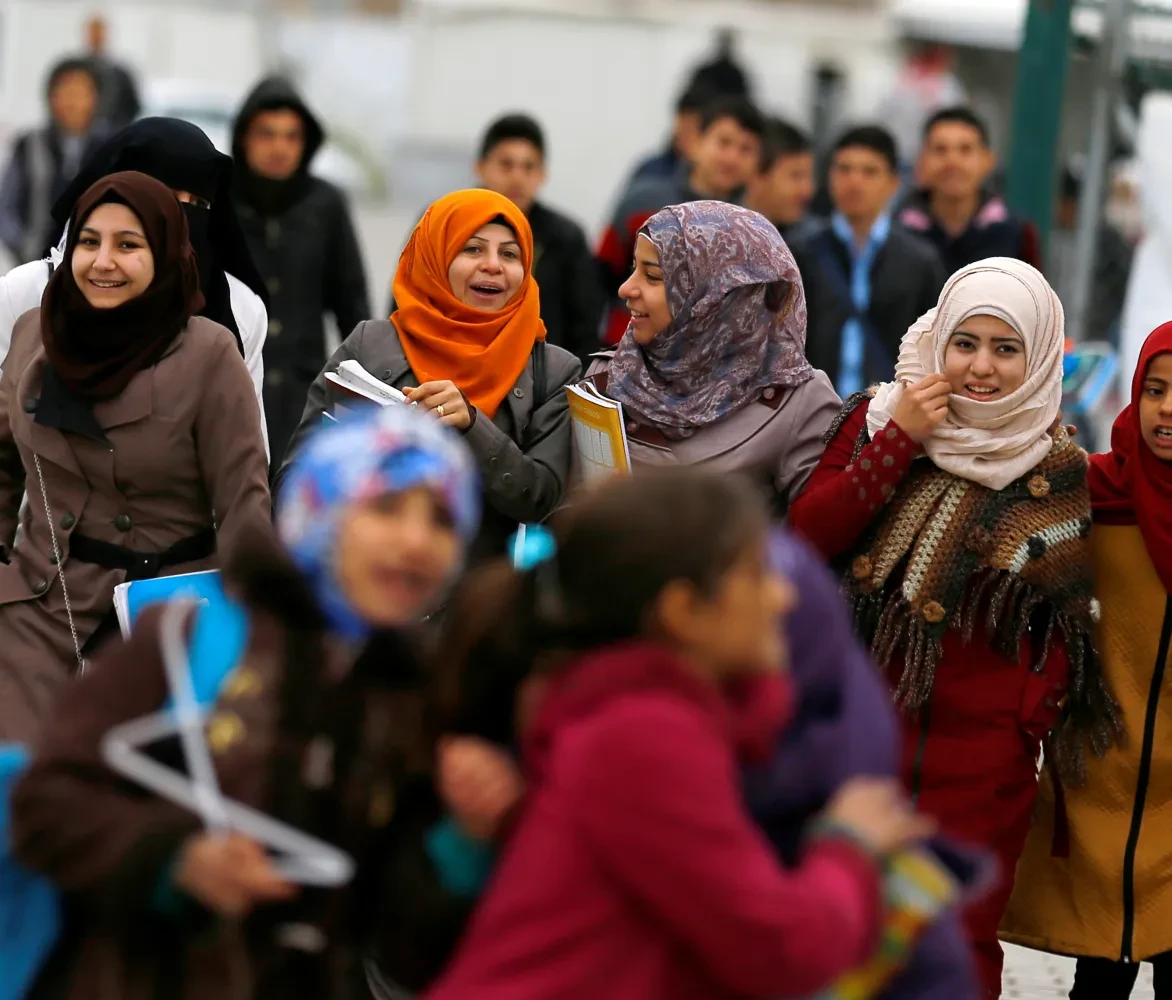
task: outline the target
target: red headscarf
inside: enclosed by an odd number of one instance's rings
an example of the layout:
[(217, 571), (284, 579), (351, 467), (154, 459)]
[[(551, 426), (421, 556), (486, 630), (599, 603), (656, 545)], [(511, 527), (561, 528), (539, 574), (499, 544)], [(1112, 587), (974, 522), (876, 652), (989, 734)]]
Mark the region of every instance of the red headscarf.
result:
[[(114, 173), (97, 181), (79, 199), (70, 220), (64, 260), (54, 272), (42, 296), (41, 331), (46, 357), (59, 378), (77, 395), (92, 402), (118, 396), (136, 373), (155, 365), (204, 302), (185, 216), (173, 192), (159, 181), (136, 171)], [(104, 309), (92, 307), (75, 281), (71, 261), (83, 228), (91, 213), (101, 204), (113, 202), (125, 205), (139, 218), (154, 258), (155, 275), (144, 292), (116, 307)]]
[(1144, 382), (1152, 362), (1159, 354), (1172, 353), (1172, 321), (1154, 329), (1145, 342), (1133, 377), (1131, 403), (1117, 418), (1112, 428), (1111, 453), (1091, 455), (1089, 477), (1093, 516), (1097, 523), (1139, 525), (1147, 551), (1166, 590), (1172, 593), (1172, 465), (1158, 458), (1143, 441), (1140, 428), (1139, 408)]
[[(545, 339), (546, 331), (540, 317), (539, 292), (532, 275), (534, 248), (530, 226), (524, 214), (509, 199), (486, 190), (460, 190), (436, 201), (422, 217), (401, 256), (392, 287), (396, 310), (391, 317), (412, 370), (420, 381), (452, 380), (490, 419), (525, 368), (536, 341)], [(448, 274), (451, 263), (471, 236), (498, 217), (504, 218), (516, 234), (526, 274), (519, 289), (500, 311), (484, 311), (464, 304), (451, 291)]]

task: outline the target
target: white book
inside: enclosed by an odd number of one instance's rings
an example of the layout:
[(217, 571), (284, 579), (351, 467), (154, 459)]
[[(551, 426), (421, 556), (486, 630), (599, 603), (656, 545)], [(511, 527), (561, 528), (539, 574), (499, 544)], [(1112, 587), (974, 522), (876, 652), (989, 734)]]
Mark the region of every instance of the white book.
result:
[(326, 380), (350, 399), (356, 398), (384, 406), (399, 403), (408, 403), (407, 398), (401, 391), (377, 378), (365, 369), (356, 361), (351, 359), (341, 362), (336, 371), (326, 373)]

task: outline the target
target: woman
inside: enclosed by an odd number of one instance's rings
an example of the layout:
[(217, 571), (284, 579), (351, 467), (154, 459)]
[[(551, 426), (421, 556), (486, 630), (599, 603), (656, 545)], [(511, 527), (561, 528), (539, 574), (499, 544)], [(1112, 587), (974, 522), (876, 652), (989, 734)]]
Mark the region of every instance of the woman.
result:
[(1130, 406), (1115, 420), (1110, 453), (1092, 456), (1089, 480), (1094, 523), (1091, 537), (1096, 593), (1102, 609), (1098, 638), (1106, 677), (1118, 698), (1124, 741), (1102, 760), (1090, 760), (1084, 787), (1066, 788), (1051, 770), (1042, 779), (1037, 817), (1019, 867), (1017, 885), (1003, 924), (1003, 937), (1033, 947), (1080, 957), (1071, 997), (1077, 1000), (1123, 1000), (1131, 995), (1141, 960), (1155, 965), (1155, 997), (1172, 998), (1172, 888), (1167, 880), (1167, 805), (1172, 779), (1172, 756), (1163, 733), (1169, 719), (1170, 706), (1164, 695), (1172, 618), (1172, 449), (1167, 441), (1172, 427), (1172, 324), (1164, 324), (1147, 337), (1133, 379)]
[(432, 205), (416, 227), (400, 259), (393, 286), (396, 310), (389, 321), (370, 320), (359, 324), (337, 350), (310, 389), (305, 411), (277, 480), (279, 484), (302, 439), (340, 400), (325, 376), (346, 360), (355, 359), (366, 371), (407, 394), (407, 399), (463, 435), (476, 459), (484, 482), (485, 518), (472, 554), (474, 559), (499, 554), (519, 523), (543, 521), (559, 504), (569, 472), (571, 437), (565, 386), (579, 375), (580, 365), (569, 352), (544, 343), (545, 331), (539, 315), (538, 289), (532, 277), (534, 250), (530, 228), (523, 213), (505, 197), (482, 189), (450, 193)]
[(232, 171), (232, 159), (219, 152), (199, 127), (175, 118), (144, 118), (124, 128), (98, 147), (53, 206), (52, 221), (62, 241), (47, 260), (25, 263), (0, 278), (0, 357), (7, 355), (17, 318), (39, 306), (50, 277), (63, 260), (67, 224), (80, 197), (100, 179), (123, 170), (142, 172), (171, 188), (181, 202), (197, 264), (204, 301), (198, 314), (228, 328), (235, 336), (251, 376), (264, 423), (262, 396), (263, 370), (262, 352), (267, 332), (267, 290), (251, 259), (230, 195)]
[(0, 542), (8, 557), (0, 579), (0, 740), (28, 741), (34, 737), (57, 691), (114, 624), (113, 590), (124, 581), (212, 568), (245, 529), (268, 523), (270, 512), (263, 439), (246, 369), (229, 330), (196, 315), (203, 302), (183, 212), (170, 189), (142, 174), (124, 171), (99, 181), (80, 198), (72, 216), (63, 260), (47, 286), (41, 308), (25, 314), (17, 324), (0, 383)]
[(822, 453), (822, 436), (841, 405), (828, 379), (805, 361), (806, 306), (800, 277), (792, 256), (774, 226), (758, 213), (722, 202), (702, 201), (666, 208), (654, 215), (638, 232), (633, 273), (619, 291), (631, 312), (631, 322), (616, 351), (602, 355), (586, 374), (596, 387), (624, 406), (632, 463), (637, 467), (675, 463), (704, 464), (715, 471), (744, 473), (761, 485), (782, 512), (802, 489)]
[(865, 779), (846, 785), (808, 835), (800, 865), (784, 870), (745, 812), (736, 773), (736, 756), (767, 754), (786, 713), (785, 651), (779, 619), (793, 601), (793, 590), (770, 569), (766, 549), (767, 512), (757, 493), (738, 478), (667, 469), (660, 474), (612, 480), (585, 494), (556, 528), (557, 552), (551, 559), (520, 575), (507, 564), (489, 564), (469, 579), (448, 620), (463, 656), (445, 666), (458, 672), (496, 670), (504, 677), (538, 670), (519, 706), (528, 792), (485, 895), (448, 970), (428, 996), (434, 1000), (595, 997), (638, 1000), (809, 995), (868, 957), (878, 941), (879, 867), (889, 852), (927, 832), (927, 824), (910, 812), (891, 782)]
[(958, 271), (943, 288), (938, 305), (909, 330), (902, 345), (895, 380), (848, 400), (808, 488), (792, 510), (792, 524), (826, 556), (843, 564), (859, 630), (888, 676), (903, 712), (903, 776), (920, 808), (939, 819), (944, 833), (990, 848), (1001, 859), (1001, 886), (967, 911), (968, 932), (987, 997), (999, 997), (1003, 956), (996, 937), (1036, 795), (1036, 763), (1041, 739), (1057, 725), (1050, 748), (1057, 763), (1074, 779), (1079, 776), (1083, 737), (1102, 753), (1112, 732), (1111, 702), (1101, 682), (1093, 647), (1085, 456), (1059, 424), (1064, 319), (1058, 298), (1036, 269), (1015, 260), (994, 257)]
[(402, 892), (405, 869), (418, 882), (417, 860), (400, 846), (426, 807), (431, 755), (422, 728), (422, 679), (408, 630), (440, 601), (460, 567), (478, 521), (477, 483), (470, 456), (454, 435), (415, 412), (396, 407), (347, 422), (311, 438), (289, 473), (276, 520), (288, 557), (265, 545), (244, 551), (224, 576), (247, 616), (247, 649), (236, 670), (225, 679), (207, 730), (222, 793), (348, 850), (359, 866), (350, 887), (340, 893), (300, 892), (281, 877), (261, 847), (237, 832), (225, 837), (202, 831), (197, 816), (134, 789), (103, 765), (99, 742), (112, 726), (156, 711), (169, 697), (160, 650), (158, 613), (148, 608), (127, 644), (113, 650), (67, 692), (12, 803), (16, 857), (56, 882), (71, 905), (74, 932), (45, 970), (67, 997), (109, 1000), (275, 997), (332, 1000), (368, 997), (366, 960), (413, 945), (427, 949), (443, 899), (418, 906), (412, 924), (395, 923), (392, 907)]

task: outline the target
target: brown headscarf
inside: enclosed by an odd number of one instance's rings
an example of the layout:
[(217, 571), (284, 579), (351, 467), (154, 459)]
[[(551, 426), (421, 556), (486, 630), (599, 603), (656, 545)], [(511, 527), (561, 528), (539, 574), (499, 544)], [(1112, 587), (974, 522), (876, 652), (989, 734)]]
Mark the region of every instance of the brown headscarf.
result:
[[(136, 373), (155, 365), (204, 302), (184, 214), (173, 192), (162, 183), (140, 172), (119, 172), (100, 179), (81, 196), (70, 219), (63, 264), (54, 271), (41, 302), (41, 334), (48, 362), (62, 383), (77, 396), (91, 402), (119, 396)], [(92, 307), (75, 281), (71, 263), (84, 224), (97, 206), (109, 202), (123, 203), (137, 215), (154, 257), (155, 274), (148, 288), (138, 296), (112, 309)]]

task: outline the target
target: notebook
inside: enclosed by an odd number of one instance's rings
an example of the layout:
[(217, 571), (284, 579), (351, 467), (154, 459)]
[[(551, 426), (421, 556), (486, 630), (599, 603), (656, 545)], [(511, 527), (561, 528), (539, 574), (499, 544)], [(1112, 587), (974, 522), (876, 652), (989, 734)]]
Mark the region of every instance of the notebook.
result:
[(148, 579), (120, 584), (114, 589), (114, 605), (119, 625), (123, 638), (128, 638), (135, 622), (146, 606), (165, 602), (177, 596), (193, 597), (202, 604), (224, 596), (220, 572), (215, 570)]
[(629, 446), (625, 428), (621, 404), (604, 396), (591, 382), (565, 387), (571, 417), (576, 465), (581, 478), (588, 481), (616, 473), (629, 473), (631, 469)]

